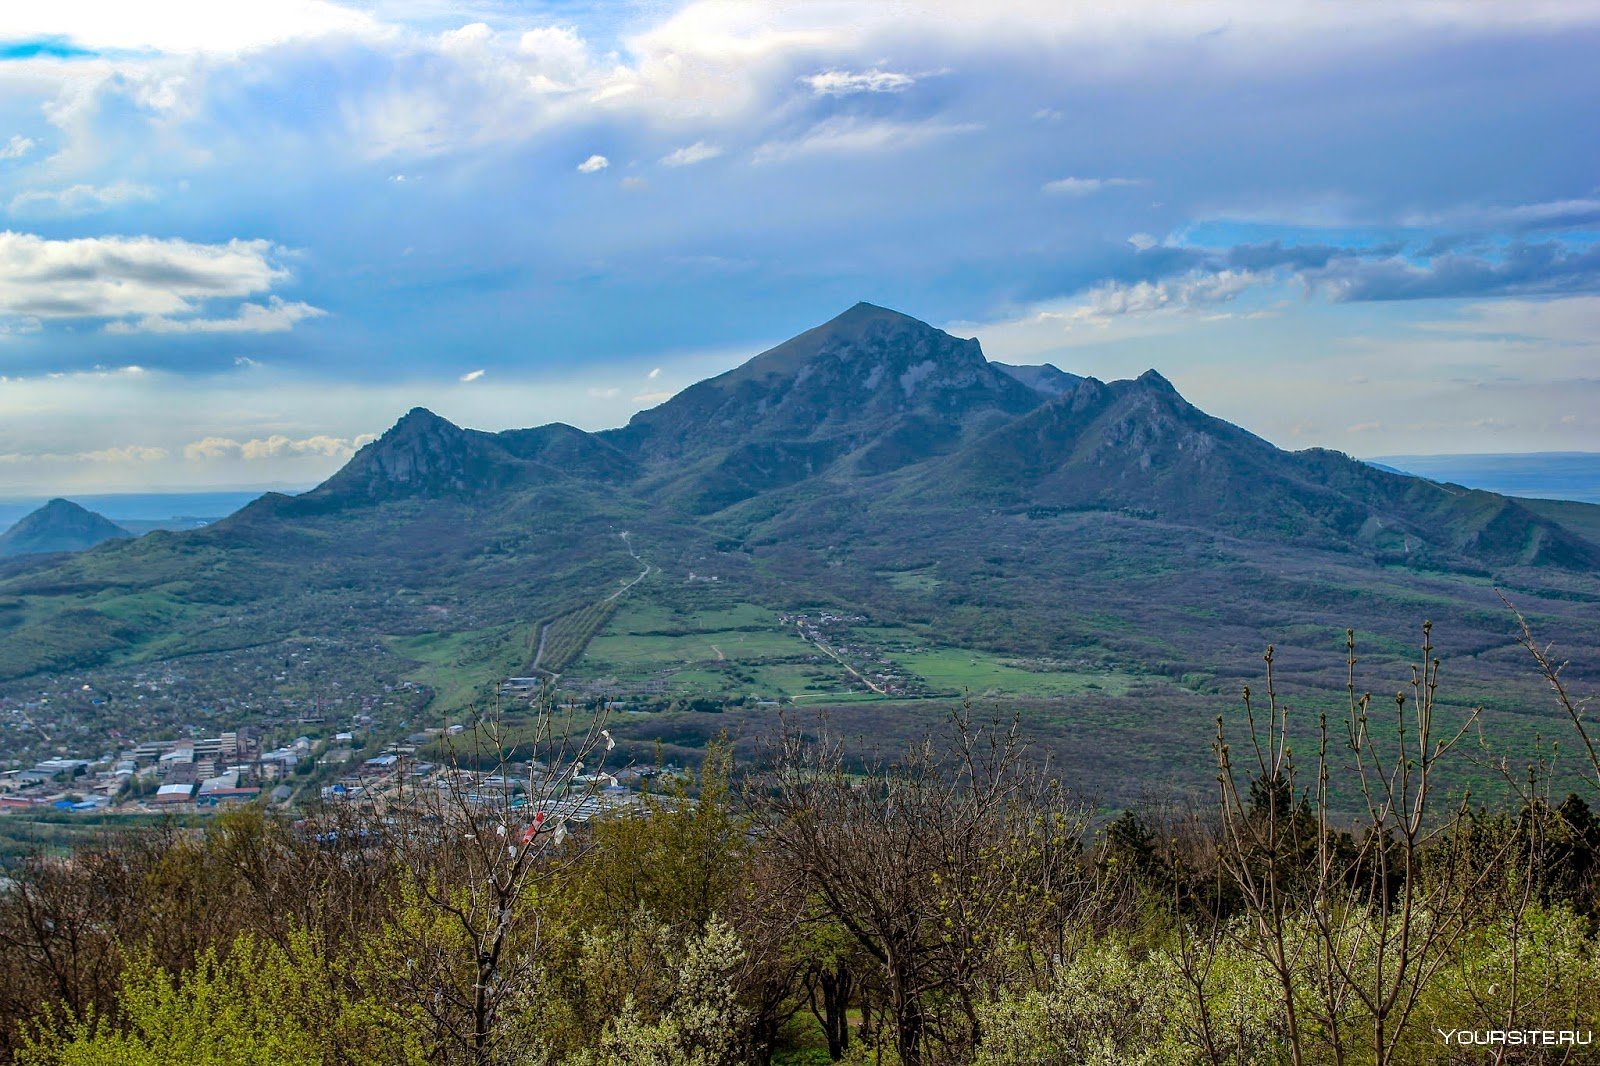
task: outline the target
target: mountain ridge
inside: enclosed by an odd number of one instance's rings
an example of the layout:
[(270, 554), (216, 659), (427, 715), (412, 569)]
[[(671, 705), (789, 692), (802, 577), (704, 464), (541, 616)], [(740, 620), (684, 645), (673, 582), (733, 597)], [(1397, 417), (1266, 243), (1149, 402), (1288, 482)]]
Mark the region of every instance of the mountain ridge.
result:
[[(1005, 656), (1015, 685), (1066, 660), (1140, 677), (1186, 678), (1190, 695), (1259, 643), (1325, 652), (1349, 624), (1371, 618), (1394, 650), (1422, 611), (1478, 649), (1498, 649), (1508, 638), (1495, 587), (1516, 589), (1531, 610), (1583, 637), (1600, 637), (1600, 508), (1546, 506), (1383, 471), (1325, 448), (1290, 452), (1192, 405), (1157, 370), (1110, 383), (1044, 366), (1024, 371), (985, 359), (980, 344), (873, 305), (860, 305), (609, 430), (593, 433), (560, 423), (491, 433), (462, 427), (422, 407), (410, 411), (321, 484), (300, 495), (268, 494), (204, 530), (151, 534), (92, 552), (0, 564), (0, 691), (51, 671), (107, 671), (181, 656), (192, 670), (312, 639), (343, 650), (346, 689), (377, 671), (392, 691), (404, 682), (426, 685), (446, 715), (510, 676), (564, 677), (579, 697), (609, 696), (615, 683), (667, 706), (680, 699), (826, 698), (831, 658), (796, 619), (853, 618), (899, 644), (873, 651), (872, 668), (923, 676), (911, 692), (947, 691), (977, 655)], [(733, 662), (742, 647), (784, 647), (773, 664), (747, 670)], [(1481, 677), (1501, 677), (1512, 657), (1496, 650), (1470, 665)], [(678, 673), (651, 665), (679, 653), (702, 658)], [(867, 659), (833, 682), (862, 692)], [(933, 660), (949, 653), (954, 676)]]
[(322, 484), (293, 502), (268, 497), (261, 506), (289, 513), (359, 505), (387, 498), (473, 496), (572, 480), (631, 494), (697, 519), (805, 483), (897, 478), (899, 498), (951, 496), (1008, 507), (1133, 510), (1176, 522), (1298, 542), (1331, 542), (1384, 559), (1462, 566), (1551, 565), (1581, 570), (1600, 567), (1600, 545), (1547, 515), (1493, 494), (1467, 492), (1373, 466), (1322, 448), (1291, 452), (1193, 406), (1153, 367), (1134, 378), (1105, 382), (1050, 366), (1018, 367), (986, 360), (978, 340), (959, 338), (899, 312), (863, 302), (728, 371), (690, 386), (622, 427), (592, 433), (558, 423), (496, 433), (465, 429), (417, 406)]

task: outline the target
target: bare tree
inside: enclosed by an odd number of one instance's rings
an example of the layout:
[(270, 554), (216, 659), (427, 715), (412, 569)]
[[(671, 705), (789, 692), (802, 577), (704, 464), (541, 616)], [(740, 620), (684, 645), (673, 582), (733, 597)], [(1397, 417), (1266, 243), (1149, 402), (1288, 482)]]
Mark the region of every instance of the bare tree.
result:
[(401, 784), (391, 792), (367, 798), (366, 838), (353, 843), (389, 849), (401, 879), (397, 953), (405, 959), (394, 979), (425, 1015), (436, 1039), (439, 1058), (482, 1066), (508, 1060), (511, 1042), (505, 1030), (506, 1009), (525, 998), (537, 983), (541, 936), (538, 909), (529, 904), (538, 884), (555, 873), (551, 858), (560, 850), (571, 852), (570, 830), (599, 812), (599, 793), (608, 781), (601, 765), (612, 743), (602, 710), (589, 714), (541, 701), (514, 736), (497, 707), (470, 730), (467, 746), (451, 746), (446, 768), (432, 780)]
[[(1344, 1062), (1359, 1045), (1376, 1064), (1392, 1063), (1401, 1054), (1404, 1031), (1425, 986), (1452, 957), (1457, 945), (1492, 905), (1486, 890), (1510, 842), (1498, 841), (1492, 862), (1472, 847), (1468, 795), (1451, 802), (1442, 795), (1441, 769), (1480, 716), (1472, 710), (1453, 729), (1439, 722), (1437, 695), (1441, 662), (1434, 654), (1431, 623), (1424, 623), (1420, 663), (1413, 667), (1409, 690), (1395, 695), (1392, 730), (1375, 727), (1372, 695), (1357, 693), (1355, 632), (1347, 631), (1347, 719), (1336, 743), (1325, 713), (1318, 718), (1315, 783), (1299, 792), (1290, 739), (1289, 711), (1275, 689), (1272, 648), (1267, 654), (1268, 721), (1260, 722), (1246, 690), (1246, 724), (1251, 753), (1249, 799), (1240, 793), (1238, 772), (1219, 719), (1218, 743), (1222, 865), (1241, 894), (1253, 934), (1248, 941), (1267, 961), (1279, 985), (1292, 1058), (1306, 1062), (1314, 1030), (1322, 1033), (1336, 1062)], [(1334, 771), (1354, 790), (1359, 812), (1346, 831), (1336, 826)], [(1302, 1009), (1313, 1012), (1316, 1026), (1307, 1026)]]
[(895, 1049), (903, 1066), (966, 1054), (979, 1041), (976, 998), (1017, 965), (1015, 952), (1043, 940), (1087, 882), (1079, 854), (1087, 818), (1044, 764), (1032, 760), (1015, 722), (975, 728), (965, 710), (955, 715), (947, 745), (926, 741), (891, 761), (876, 757), (854, 769), (837, 735), (811, 739), (786, 725), (766, 772), (753, 781), (751, 800), (764, 841), (873, 963)]
[(1588, 699), (1572, 697), (1561, 675), (1567, 666), (1566, 660), (1559, 661), (1553, 656), (1554, 644), (1540, 644), (1527, 620), (1502, 592), (1500, 598), (1515, 618), (1519, 632), (1519, 644), (1529, 652), (1556, 698), (1558, 704), (1573, 726), (1582, 754), (1587, 760), (1596, 788), (1600, 791), (1600, 749), (1585, 723)]

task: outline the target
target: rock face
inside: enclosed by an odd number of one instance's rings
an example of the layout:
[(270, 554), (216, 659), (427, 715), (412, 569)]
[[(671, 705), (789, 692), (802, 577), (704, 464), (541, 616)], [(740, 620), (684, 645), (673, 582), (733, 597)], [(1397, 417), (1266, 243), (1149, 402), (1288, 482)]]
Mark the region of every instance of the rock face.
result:
[(708, 516), (780, 490), (826, 486), (829, 493), (849, 493), (871, 483), (873, 498), (897, 498), (908, 513), (973, 506), (1062, 511), (1120, 510), (1230, 535), (1298, 542), (1405, 561), (1455, 560), (1477, 565), (1550, 565), (1579, 569), (1600, 568), (1600, 546), (1506, 498), (1393, 474), (1329, 451), (1289, 452), (1192, 406), (1156, 371), (1109, 383), (1044, 366), (1015, 366), (987, 361), (977, 340), (961, 339), (898, 312), (861, 302), (835, 318), (635, 416), (625, 428), (593, 434), (560, 424), (493, 434), (463, 429), (422, 408), (413, 410), (318, 489), (294, 501), (268, 501), (292, 514), (412, 497), (472, 498), (533, 485), (563, 484), (648, 502), (691, 516)]
[(977, 341), (957, 338), (906, 315), (862, 302), (833, 319), (751, 359), (738, 368), (690, 387), (660, 406), (636, 415), (625, 428), (600, 435), (633, 456), (664, 483), (661, 497), (695, 514), (704, 514), (819, 475), (879, 475), (952, 451), (974, 436), (1037, 406), (1048, 397), (987, 362)]
[(1040, 394), (986, 361), (977, 340), (959, 339), (908, 316), (862, 302), (832, 320), (759, 355), (734, 370), (696, 384), (660, 406), (636, 415), (624, 429), (605, 434), (614, 444), (650, 459), (696, 457), (722, 448), (760, 442), (831, 442), (840, 455), (876, 439), (906, 430), (945, 442), (983, 414), (1016, 415), (1039, 404)]
[(128, 539), (133, 535), (111, 521), (68, 500), (57, 498), (26, 516), (0, 537), (0, 556), (81, 551), (110, 540)]
[(353, 502), (409, 496), (469, 495), (500, 488), (515, 477), (517, 461), (488, 434), (466, 430), (421, 407), (411, 410), (377, 440), (364, 447), (339, 471), (312, 494), (330, 502)]

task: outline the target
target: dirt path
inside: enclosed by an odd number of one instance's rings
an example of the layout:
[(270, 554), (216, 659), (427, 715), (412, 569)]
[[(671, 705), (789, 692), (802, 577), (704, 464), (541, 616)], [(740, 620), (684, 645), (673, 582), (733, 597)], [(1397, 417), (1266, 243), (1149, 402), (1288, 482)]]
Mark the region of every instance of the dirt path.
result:
[(531, 666), (531, 671), (537, 672), (541, 669), (541, 665), (545, 652), (550, 626), (549, 622), (541, 623), (537, 647)]
[(631, 544), (629, 533), (625, 531), (619, 534), (633, 559), (642, 564), (643, 568), (639, 575), (606, 598), (601, 602), (612, 602), (646, 577), (652, 571), (652, 566), (638, 555)]
[[(872, 691), (882, 695), (889, 696), (887, 690), (871, 681), (848, 663), (830, 648), (819, 640), (812, 640), (808, 641), (832, 658), (848, 672), (853, 675)], [(796, 623), (797, 630), (801, 633), (803, 639), (806, 639), (803, 627), (798, 623)]]

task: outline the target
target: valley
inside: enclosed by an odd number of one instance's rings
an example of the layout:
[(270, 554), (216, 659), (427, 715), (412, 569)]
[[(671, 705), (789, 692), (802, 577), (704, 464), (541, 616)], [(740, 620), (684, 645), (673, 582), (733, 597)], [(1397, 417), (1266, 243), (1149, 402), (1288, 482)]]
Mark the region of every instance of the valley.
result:
[[(321, 486), (298, 496), (268, 494), (204, 530), (158, 532), (72, 554), (21, 556), (0, 562), (0, 759), (15, 769), (50, 756), (111, 757), (135, 705), (144, 735), (269, 730), (277, 720), (325, 717), (326, 707), (378, 709), (389, 735), (455, 723), (541, 695), (612, 707), (625, 754), (688, 760), (723, 731), (745, 751), (783, 715), (821, 715), (849, 725), (864, 746), (897, 743), (970, 698), (985, 714), (1017, 715), (1087, 792), (1120, 806), (1144, 788), (1201, 788), (1216, 716), (1236, 714), (1241, 687), (1259, 682), (1265, 645), (1276, 644), (1280, 686), (1308, 715), (1343, 705), (1345, 628), (1358, 631), (1363, 684), (1387, 692), (1405, 683), (1423, 620), (1431, 620), (1447, 665), (1441, 698), (1452, 716), (1478, 705), (1509, 750), (1529, 751), (1554, 714), (1514, 635), (1503, 591), (1542, 633), (1577, 651), (1600, 644), (1600, 507), (1516, 499), (1386, 472), (1329, 451), (1287, 452), (1192, 407), (1156, 372), (1109, 384), (1047, 368), (1005, 368), (965, 341), (886, 309), (862, 305), (601, 434), (557, 425), (492, 434), (462, 428), (415, 409)], [(1577, 653), (1570, 674), (1581, 685), (1600, 679), (1600, 664)], [(316, 648), (317, 672), (279, 667)], [(171, 675), (159, 699), (128, 686)]]

